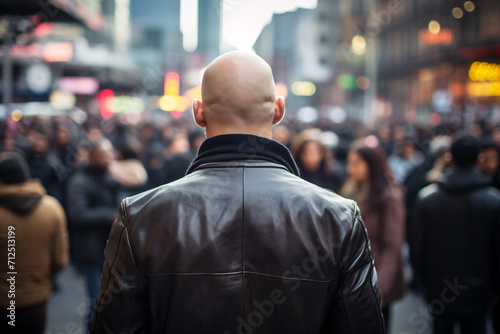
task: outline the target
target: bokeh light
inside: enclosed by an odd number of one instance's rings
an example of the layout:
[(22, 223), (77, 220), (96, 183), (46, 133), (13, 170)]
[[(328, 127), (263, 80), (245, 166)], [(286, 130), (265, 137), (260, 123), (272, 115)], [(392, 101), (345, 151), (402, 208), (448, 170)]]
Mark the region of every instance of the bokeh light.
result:
[(459, 19), (463, 17), (463, 13), (464, 14), (462, 9), (458, 7), (456, 7), (452, 9), (452, 14), (454, 18)]
[(474, 11), (475, 7), (475, 4), (471, 1), (466, 1), (464, 4), (464, 9), (469, 12), (470, 12)]
[(433, 34), (437, 34), (441, 31), (441, 27), (438, 21), (435, 20), (431, 20), (428, 25), (428, 27), (429, 31)]
[(352, 49), (353, 53), (358, 54), (356, 55), (361, 55), (365, 54), (366, 50), (366, 41), (364, 37), (360, 35), (355, 35), (352, 40)]
[(442, 122), (442, 117), (439, 113), (435, 112), (434, 112), (430, 114), (429, 119), (429, 123), (433, 126), (439, 126)]
[(332, 122), (337, 123), (342, 123), (346, 120), (347, 116), (347, 114), (345, 110), (343, 108), (339, 107), (332, 107), (328, 112), (328, 117)]
[(160, 98), (158, 102), (160, 109), (164, 111), (172, 111), (176, 109), (178, 102), (176, 97), (171, 95), (165, 95)]
[(291, 87), (292, 93), (297, 96), (311, 96), (315, 94), (317, 89), (315, 84), (311, 82), (307, 81), (297, 81), (299, 82), (294, 82)]
[(303, 107), (299, 109), (297, 113), (297, 117), (301, 122), (306, 123), (311, 123), (315, 122), (318, 118), (318, 113), (317, 109), (313, 107), (307, 106), (308, 107)]
[(365, 76), (361, 76), (357, 78), (357, 87), (362, 90), (365, 90), (369, 88), (370, 83), (369, 79)]
[(366, 146), (374, 148), (378, 146), (379, 145), (379, 141), (377, 137), (373, 135), (369, 135), (371, 136), (367, 136), (364, 141)]
[(17, 109), (13, 111), (11, 116), (13, 121), (17, 122), (21, 120), (23, 116), (23, 114), (21, 110)]

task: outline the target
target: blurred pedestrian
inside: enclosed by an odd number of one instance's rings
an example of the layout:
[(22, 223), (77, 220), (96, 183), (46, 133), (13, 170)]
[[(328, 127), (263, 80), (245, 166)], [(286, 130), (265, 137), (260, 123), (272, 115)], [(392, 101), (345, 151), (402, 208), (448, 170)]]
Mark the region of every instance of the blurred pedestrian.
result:
[(102, 273), (102, 265), (104, 261), (104, 250), (112, 223), (117, 216), (116, 183), (109, 174), (109, 167), (113, 158), (113, 148), (110, 142), (106, 139), (101, 138), (90, 142), (89, 164), (75, 173), (68, 183), (68, 212), (74, 232), (73, 257), (72, 262), (85, 277), (86, 291), (90, 303), (89, 310), (91, 310), (96, 297)]
[(408, 137), (404, 139), (401, 145), (399, 145), (393, 154), (389, 156), (388, 163), (396, 180), (401, 183), (403, 183), (408, 175), (417, 167), (424, 162), (424, 157), (423, 153), (417, 150), (415, 139)]
[(377, 334), (385, 333), (375, 272), (366, 232), (355, 203), (300, 179), (298, 169), (288, 149), (272, 139), (272, 126), (283, 118), (285, 105), (283, 97), (277, 97), (271, 69), (260, 57), (250, 53), (233, 52), (217, 58), (205, 71), (202, 86), (203, 101), (194, 100), (193, 107), (196, 124), (206, 129), (207, 137), (184, 178), (122, 201), (119, 217), (113, 225), (105, 253), (106, 260), (90, 333), (254, 333), (330, 333)]
[(48, 195), (55, 197), (59, 202), (63, 202), (62, 184), (65, 174), (60, 171), (64, 169), (62, 164), (58, 158), (50, 152), (50, 143), (48, 135), (43, 130), (37, 129), (32, 129), (29, 133), (28, 138), (31, 145), (26, 158), (27, 163), (29, 167), (30, 173), (33, 178), (39, 178), (46, 190)]
[(334, 163), (332, 151), (322, 143), (320, 138), (321, 132), (319, 129), (308, 129), (299, 134), (292, 143), (291, 150), (293, 156), (298, 166), (301, 173), (301, 177), (306, 180), (321, 187), (329, 189), (337, 192), (342, 184), (342, 179), (334, 170)]
[(157, 142), (152, 144), (146, 149), (147, 151), (145, 160), (145, 164), (147, 175), (148, 180), (146, 185), (147, 189), (152, 189), (163, 184), (165, 171), (163, 170), (164, 162), (163, 147), (161, 143)]
[(184, 135), (176, 135), (172, 140), (168, 148), (168, 156), (163, 167), (164, 174), (164, 178), (163, 183), (169, 183), (177, 180), (181, 178), (185, 175), (187, 170), (193, 159), (192, 154), (190, 150), (190, 144), (187, 137)]
[(496, 144), (493, 140), (489, 139), (485, 139), (482, 143), (481, 153), (480, 153), (478, 161), (478, 166), (481, 171), (486, 175), (490, 176), (492, 181), (492, 185), (496, 188), (500, 190), (500, 146)]
[(390, 125), (386, 123), (383, 123), (378, 126), (377, 131), (377, 136), (379, 140), (379, 144), (381, 147), (385, 152), (387, 156), (391, 156), (393, 152), (394, 146), (394, 144), (391, 138), (392, 133), (390, 132), (392, 131)]
[(389, 323), (390, 317), (390, 307), (393, 302), (399, 299), (404, 295), (406, 288), (403, 271), (402, 250), (405, 239), (405, 217), (404, 196), (400, 186), (394, 180), (391, 172), (387, 165), (386, 154), (380, 146), (376, 146), (376, 138), (374, 136), (359, 140), (352, 145), (348, 154), (348, 163), (347, 168), (348, 180), (341, 190), (341, 195), (355, 200), (358, 204), (367, 229), (372, 248), (382, 299), (383, 311), (386, 322)]
[(421, 284), (434, 320), (434, 334), (453, 333), (455, 324), (459, 322), (462, 334), (487, 334), (487, 321), (494, 294), (499, 289), (500, 255), (499, 241), (500, 237), (500, 192), (490, 186), (490, 179), (474, 168), (480, 151), (480, 144), (478, 139), (470, 134), (457, 134), (451, 146), (451, 153), (454, 164), (433, 184), (425, 188), (420, 192), (411, 232), (410, 247), (412, 263), (415, 273)]
[(289, 127), (283, 124), (279, 124), (273, 128), (273, 139), (280, 143), (289, 148), (291, 148), (292, 137), (292, 133)]
[(117, 146), (117, 160), (112, 159), (109, 167), (110, 175), (117, 183), (117, 200), (120, 201), (124, 198), (137, 194), (145, 190), (145, 187), (148, 180), (147, 172), (139, 158), (143, 149), (141, 143), (133, 137), (130, 136), (121, 140)]
[(418, 166), (406, 177), (404, 185), (406, 191), (405, 196), (406, 213), (407, 213), (406, 225), (407, 237), (411, 230), (411, 225), (415, 206), (420, 190), (435, 182), (442, 173), (446, 167), (450, 165), (452, 161), (449, 151), (451, 143), (451, 137), (444, 135), (439, 135), (432, 139), (430, 146), (430, 155), (426, 157), (424, 162)]
[(62, 122), (55, 124), (54, 143), (54, 153), (60, 163), (58, 170), (61, 190), (61, 203), (65, 210), (67, 207), (66, 202), (67, 184), (72, 174), (76, 171), (77, 165), (77, 148), (74, 136), (71, 132), (69, 124)]
[(500, 146), (500, 125), (496, 125), (496, 126), (492, 128), (491, 132), (491, 136), (493, 140), (496, 144)]
[(195, 130), (190, 132), (188, 136), (189, 144), (189, 151), (188, 155), (191, 160), (192, 161), (196, 156), (199, 148), (203, 142), (206, 138), (206, 137), (205, 133), (199, 130)]
[[(12, 152), (5, 152), (0, 154), (0, 272), (0, 315), (1, 319), (0, 332), (5, 334), (17, 333), (41, 334), (45, 332), (47, 313), (47, 302), (52, 293), (52, 282), (55, 274), (68, 264), (68, 241), (65, 214), (59, 202), (54, 198), (45, 194), (45, 190), (38, 179), (30, 179), (28, 166), (20, 155)], [(8, 307), (12, 308), (12, 301), (15, 308), (13, 319), (9, 317), (11, 313)], [(7, 324), (12, 320), (16, 327)], [(16, 272), (13, 276), (8, 272)]]

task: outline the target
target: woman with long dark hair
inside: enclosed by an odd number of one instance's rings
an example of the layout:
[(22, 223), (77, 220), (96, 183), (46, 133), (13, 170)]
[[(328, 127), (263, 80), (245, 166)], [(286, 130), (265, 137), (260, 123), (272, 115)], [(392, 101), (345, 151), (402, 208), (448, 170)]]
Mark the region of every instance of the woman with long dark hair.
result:
[(387, 324), (389, 317), (389, 305), (403, 296), (406, 288), (404, 279), (401, 253), (405, 238), (405, 216), (404, 197), (400, 186), (395, 182), (388, 166), (385, 152), (378, 145), (376, 137), (371, 136), (355, 143), (349, 149), (347, 169), (348, 179), (341, 191), (341, 195), (355, 200), (358, 204), (370, 238), (382, 299), (383, 311)]
[(321, 131), (318, 129), (308, 129), (301, 132), (292, 143), (291, 148), (291, 153), (299, 168), (301, 177), (306, 180), (321, 187), (336, 191), (342, 186), (342, 178), (335, 169), (332, 151), (321, 142)]

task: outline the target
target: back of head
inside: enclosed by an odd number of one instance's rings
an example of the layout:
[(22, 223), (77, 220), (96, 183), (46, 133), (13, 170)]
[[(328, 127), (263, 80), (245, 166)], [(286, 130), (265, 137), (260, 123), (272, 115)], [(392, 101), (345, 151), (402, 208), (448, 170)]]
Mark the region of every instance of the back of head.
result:
[[(193, 106), (196, 121), (199, 125), (207, 128), (207, 134), (210, 138), (209, 130), (212, 134), (246, 133), (260, 135), (262, 127), (267, 129), (263, 132), (267, 134), (271, 131), (272, 126), (281, 120), (282, 114), (277, 116), (275, 112), (277, 99), (274, 80), (271, 68), (263, 59), (256, 55), (248, 52), (234, 51), (225, 54), (215, 59), (207, 68), (204, 74), (202, 84), (202, 97), (201, 108), (203, 112), (203, 119), (198, 118), (200, 106), (196, 100)], [(284, 113), (284, 100), (282, 100), (283, 109)]]
[(127, 136), (117, 143), (116, 148), (121, 157), (120, 158), (124, 160), (139, 160), (143, 149), (142, 145), (139, 140), (132, 136)]
[(463, 167), (471, 167), (475, 165), (477, 161), (478, 157), (480, 153), (481, 147), (479, 140), (475, 137), (469, 133), (458, 133), (454, 138), (451, 147), (451, 152), (452, 158), (456, 166)]
[(4, 152), (0, 154), (0, 182), (3, 182), (5, 184), (16, 184), (26, 182), (30, 177), (30, 173), (27, 165), (25, 161), (22, 156), (14, 152)]
[(90, 144), (89, 160), (89, 164), (102, 169), (107, 169), (109, 166), (113, 158), (113, 146), (109, 140), (105, 138), (95, 139), (89, 140)]

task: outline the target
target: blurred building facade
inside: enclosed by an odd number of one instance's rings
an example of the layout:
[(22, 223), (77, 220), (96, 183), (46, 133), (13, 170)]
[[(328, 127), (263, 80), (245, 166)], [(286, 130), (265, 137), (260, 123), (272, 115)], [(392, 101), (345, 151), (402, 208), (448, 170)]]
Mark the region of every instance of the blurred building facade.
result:
[(133, 29), (133, 40), (131, 50), (134, 59), (139, 66), (159, 66), (163, 69), (168, 70), (179, 70), (182, 66), (183, 51), (182, 42), (182, 34), (180, 30), (180, 0), (131, 0), (131, 5), (130, 10)]
[(3, 78), (1, 88), (4, 102), (1, 112), (3, 117), (20, 108), (25, 115), (36, 114), (72, 113), (82, 109), (94, 113), (100, 113), (96, 99), (100, 91), (108, 89), (118, 94), (130, 94), (141, 79), (127, 54), (129, 40), (128, 24), (129, 0), (114, 1), (108, 0), (67, 1), (63, 2), (52, 1), (42, 2), (23, 0), (2, 4), (1, 28), (0, 36), (3, 48), (0, 58), (3, 64), (1, 73)]
[(351, 116), (358, 117), (366, 121), (385, 119), (400, 123), (413, 123), (424, 126), (454, 123), (458, 127), (486, 118), (493, 118), (494, 122), (500, 121), (500, 103), (499, 76), (494, 74), (500, 61), (500, 2), (490, 0), (468, 1), (413, 1), (401, 0), (355, 1), (339, 0), (340, 22), (340, 38), (337, 79), (333, 84), (335, 103), (345, 106)]
[(198, 2), (198, 40), (196, 52), (203, 56), (206, 65), (219, 55), (220, 50), (221, 23), (223, 0), (203, 0)]
[(283, 87), (287, 87), (287, 109), (294, 113), (305, 107), (314, 112), (316, 116), (321, 113), (324, 106), (331, 104), (331, 95), (328, 90), (331, 81), (336, 71), (337, 59), (338, 34), (336, 28), (338, 24), (338, 16), (335, 8), (338, 0), (319, 0), (317, 8), (313, 10), (307, 9), (298, 9), (294, 11), (274, 15), (271, 22), (264, 28), (254, 46), (256, 52), (272, 65), (276, 81)]
[(495, 118), (500, 121), (500, 37), (500, 2), (491, 0), (463, 1), (394, 1), (379, 1), (377, 10), (388, 13), (384, 21), (379, 24), (374, 31), (378, 43), (377, 56), (379, 86), (377, 92), (384, 108), (379, 109), (378, 116), (393, 117), (402, 122), (415, 122), (423, 124), (439, 125), (443, 121), (454, 122), (466, 122), (459, 126), (485, 118)]
[(286, 83), (290, 89), (295, 81), (312, 81), (318, 88), (312, 97), (303, 98), (290, 94), (287, 102), (296, 110), (308, 105), (319, 109), (319, 115), (341, 119), (343, 115), (365, 121), (389, 120), (393, 122), (437, 126), (444, 122), (462, 126), (483, 119), (493, 118), (493, 123), (500, 122), (500, 79), (497, 73), (500, 65), (500, 2), (493, 0), (463, 1), (450, 0), (440, 1), (380, 0), (374, 1), (354, 0), (319, 0), (315, 10), (299, 10), (295, 12), (275, 15), (272, 21), (263, 31), (255, 45), (255, 50), (273, 65), (278, 80)]

